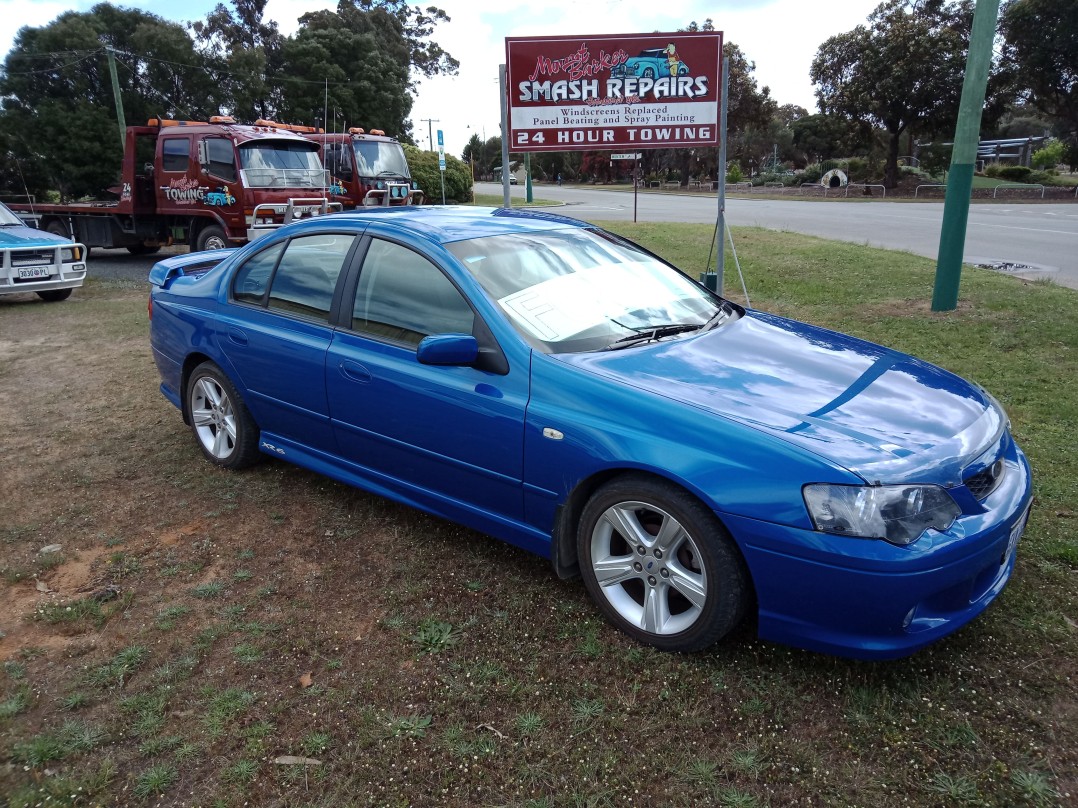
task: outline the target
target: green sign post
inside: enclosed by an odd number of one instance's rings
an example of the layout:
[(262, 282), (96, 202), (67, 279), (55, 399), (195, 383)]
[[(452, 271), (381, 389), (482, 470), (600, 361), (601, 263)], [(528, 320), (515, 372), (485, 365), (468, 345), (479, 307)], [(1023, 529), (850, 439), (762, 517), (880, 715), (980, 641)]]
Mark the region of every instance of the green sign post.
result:
[(1000, 0), (977, 0), (973, 23), (947, 186), (934, 290), (931, 307), (933, 311), (949, 311), (957, 307), (963, 252), (982, 113)]

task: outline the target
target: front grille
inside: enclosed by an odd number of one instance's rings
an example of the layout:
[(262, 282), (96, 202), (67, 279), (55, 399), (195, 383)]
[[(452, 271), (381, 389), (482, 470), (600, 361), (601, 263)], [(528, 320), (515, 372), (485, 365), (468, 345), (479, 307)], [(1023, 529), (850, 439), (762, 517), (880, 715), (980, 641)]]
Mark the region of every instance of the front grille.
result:
[(10, 253), (10, 266), (17, 268), (21, 267), (38, 266), (45, 264), (53, 264), (55, 253), (54, 249), (36, 249), (34, 250), (12, 250)]
[(1006, 468), (1005, 462), (1001, 459), (981, 471), (965, 479), (964, 483), (976, 499), (982, 500), (991, 494), (1001, 484)]

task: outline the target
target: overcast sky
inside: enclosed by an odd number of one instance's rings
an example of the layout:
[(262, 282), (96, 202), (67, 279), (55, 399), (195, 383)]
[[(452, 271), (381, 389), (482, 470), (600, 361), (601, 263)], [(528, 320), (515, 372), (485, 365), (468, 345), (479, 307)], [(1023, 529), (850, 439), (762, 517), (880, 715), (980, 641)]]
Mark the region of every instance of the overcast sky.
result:
[[(580, 35), (673, 31), (710, 16), (727, 41), (735, 42), (755, 64), (758, 84), (768, 86), (777, 102), (798, 104), (815, 112), (815, 101), (808, 72), (813, 55), (824, 39), (862, 23), (880, 0), (830, 0), (824, 4), (805, 0), (676, 0), (672, 2), (628, 0), (423, 0), (421, 6), (436, 5), (448, 13), (452, 22), (438, 26), (432, 39), (460, 61), (459, 75), (421, 82), (411, 114), (416, 142), (426, 147), (429, 128), (444, 130), (446, 152), (459, 155), (473, 132), (490, 138), (499, 131), (497, 68), (505, 59), (505, 36)], [(87, 11), (95, 0), (0, 0), (0, 52), (7, 52), (19, 27), (45, 25), (67, 10)], [(179, 22), (203, 18), (216, 4), (215, 0), (138, 0), (115, 4), (139, 9)], [(268, 0), (267, 13), (286, 35), (295, 31), (300, 14), (320, 8), (336, 8), (336, 0)], [(428, 117), (437, 121), (428, 127)]]

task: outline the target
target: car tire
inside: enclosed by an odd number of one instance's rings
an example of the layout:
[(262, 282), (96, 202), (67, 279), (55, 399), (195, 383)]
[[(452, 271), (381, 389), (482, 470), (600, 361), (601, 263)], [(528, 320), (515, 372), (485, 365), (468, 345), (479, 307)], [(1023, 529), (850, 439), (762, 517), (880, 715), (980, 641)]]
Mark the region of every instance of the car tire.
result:
[(133, 255), (147, 255), (156, 253), (160, 250), (160, 246), (150, 246), (143, 244), (136, 244), (126, 246), (127, 251)]
[(210, 462), (227, 469), (239, 469), (252, 465), (262, 458), (259, 449), (259, 429), (235, 387), (218, 366), (211, 362), (204, 362), (195, 368), (188, 379), (185, 390), (190, 424), (199, 447)]
[(709, 647), (735, 628), (748, 610), (751, 585), (745, 564), (731, 536), (710, 510), (688, 492), (666, 481), (632, 474), (609, 482), (595, 492), (584, 507), (578, 530), (578, 557), (587, 591), (611, 623), (638, 641), (666, 651), (689, 652)]
[(642, 72), (642, 77), (645, 78), (654, 79), (656, 74), (654, 69), (650, 67), (646, 67)]
[(228, 239), (224, 229), (217, 225), (209, 225), (200, 230), (196, 240), (195, 252), (220, 249), (224, 249), (229, 247)]
[(47, 302), (59, 302), (67, 299), (71, 295), (73, 290), (70, 288), (65, 289), (49, 290), (35, 292), (39, 298)]

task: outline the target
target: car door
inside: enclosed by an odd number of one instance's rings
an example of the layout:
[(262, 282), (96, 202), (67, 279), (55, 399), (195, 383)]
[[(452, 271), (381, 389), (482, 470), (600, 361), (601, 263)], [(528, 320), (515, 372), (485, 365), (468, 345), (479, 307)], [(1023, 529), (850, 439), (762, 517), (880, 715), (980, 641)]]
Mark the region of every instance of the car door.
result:
[(353, 298), (342, 307), (342, 327), (336, 332), (326, 365), (329, 406), (342, 456), (348, 461), (397, 482), (397, 490), (425, 492), (479, 509), (518, 521), (522, 512), (521, 486), (524, 414), (528, 399), (529, 370), (525, 363), (512, 368), (503, 359), (478, 366), (430, 366), (417, 361), (417, 345), (427, 335), (445, 333), (475, 334), (483, 351), (503, 357), (481, 318), (443, 270), (425, 255), (388, 239), (372, 238), (366, 251)]
[(333, 336), (330, 322), (342, 270), (353, 253), (358, 236), (354, 233), (305, 234), (270, 246), (254, 254), (239, 267), (232, 280), (229, 301), (220, 308), (218, 342), (245, 391), (245, 401), (263, 433), (281, 437), (329, 453), (336, 449), (329, 413), (325, 379), (326, 354)]

